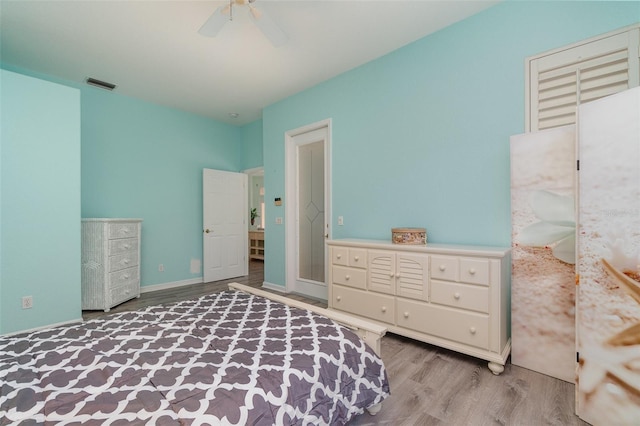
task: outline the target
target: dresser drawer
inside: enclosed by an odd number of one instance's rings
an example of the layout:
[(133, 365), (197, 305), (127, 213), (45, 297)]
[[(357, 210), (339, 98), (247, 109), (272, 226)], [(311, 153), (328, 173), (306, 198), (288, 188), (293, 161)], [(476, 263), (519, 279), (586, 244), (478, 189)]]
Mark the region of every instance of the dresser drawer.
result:
[(489, 344), (489, 323), (488, 316), (483, 314), (461, 311), (450, 308), (435, 306), (424, 303), (397, 299), (397, 326), (406, 328), (461, 343), (488, 350)]
[(332, 279), (333, 283), (357, 288), (366, 289), (366, 270), (362, 269), (342, 267), (343, 266), (332, 266)]
[(108, 271), (112, 272), (132, 267), (138, 265), (138, 252), (127, 252), (127, 253), (114, 256), (110, 256), (108, 259)]
[(332, 264), (337, 265), (348, 266), (349, 262), (349, 249), (341, 247), (333, 247), (332, 250)]
[(460, 281), (473, 284), (488, 285), (489, 283), (489, 261), (486, 259), (460, 258)]
[(111, 304), (114, 305), (118, 304), (122, 302), (139, 296), (139, 287), (137, 283), (131, 283), (123, 285), (110, 289)]
[(367, 268), (367, 249), (349, 249), (349, 266), (353, 267), (362, 268)]
[(394, 297), (370, 293), (335, 285), (332, 289), (333, 297), (333, 308), (339, 310), (363, 316), (386, 323), (393, 324), (395, 319), (394, 302)]
[(136, 267), (134, 267), (111, 273), (109, 275), (109, 288), (114, 288), (122, 285), (126, 283), (133, 282), (137, 283), (139, 280), (139, 269)]
[(441, 256), (431, 256), (430, 278), (451, 281), (458, 281), (459, 273), (459, 262), (457, 257)]
[(339, 247), (333, 247), (332, 250), (332, 263), (335, 265), (348, 266), (366, 269), (367, 265), (367, 250), (363, 249), (351, 248), (351, 249)]
[(489, 287), (477, 286), (432, 280), (431, 283), (431, 302), (439, 304), (469, 310), (488, 313), (489, 303)]
[(138, 238), (129, 238), (127, 239), (109, 240), (108, 245), (109, 243), (109, 251), (108, 255), (111, 256), (123, 253), (130, 251), (138, 251)]
[(109, 223), (108, 228), (108, 238), (111, 239), (128, 238), (137, 237), (138, 233), (138, 223), (120, 222), (116, 222), (114, 223)]

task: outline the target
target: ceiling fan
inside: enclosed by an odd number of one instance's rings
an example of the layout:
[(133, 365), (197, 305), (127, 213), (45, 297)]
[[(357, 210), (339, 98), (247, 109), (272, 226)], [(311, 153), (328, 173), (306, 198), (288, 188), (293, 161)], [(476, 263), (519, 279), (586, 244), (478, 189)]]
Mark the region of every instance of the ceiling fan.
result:
[(226, 23), (233, 20), (234, 6), (248, 6), (252, 20), (270, 42), (275, 47), (279, 47), (286, 43), (288, 37), (269, 15), (264, 10), (259, 9), (252, 4), (257, 0), (229, 0), (229, 4), (219, 7), (207, 20), (198, 31), (201, 35), (209, 37), (215, 37)]

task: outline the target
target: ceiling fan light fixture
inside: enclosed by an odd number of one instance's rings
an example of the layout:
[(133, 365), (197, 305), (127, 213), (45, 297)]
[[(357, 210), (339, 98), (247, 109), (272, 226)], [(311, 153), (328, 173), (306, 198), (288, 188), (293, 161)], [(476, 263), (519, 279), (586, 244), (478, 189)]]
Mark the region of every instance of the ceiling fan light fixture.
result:
[(214, 13), (209, 17), (198, 31), (202, 35), (208, 37), (215, 37), (226, 23), (233, 20), (234, 5), (244, 5), (248, 6), (250, 11), (249, 15), (255, 24), (275, 48), (279, 47), (287, 43), (288, 37), (275, 21), (271, 18), (267, 12), (252, 5), (257, 1), (255, 0), (229, 0), (229, 4), (218, 7)]

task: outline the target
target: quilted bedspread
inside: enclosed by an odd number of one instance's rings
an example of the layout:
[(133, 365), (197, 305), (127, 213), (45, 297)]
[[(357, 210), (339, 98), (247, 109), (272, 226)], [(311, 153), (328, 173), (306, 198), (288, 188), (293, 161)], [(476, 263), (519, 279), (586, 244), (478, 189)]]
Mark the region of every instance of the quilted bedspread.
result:
[(0, 337), (0, 424), (102, 424), (119, 425), (142, 424), (164, 425), (181, 424), (238, 424), (243, 425), (342, 424), (368, 407), (381, 402), (389, 393), (386, 371), (380, 358), (350, 330), (312, 312), (291, 307), (260, 297), (234, 291), (226, 291), (191, 300), (113, 315), (82, 323), (25, 334)]

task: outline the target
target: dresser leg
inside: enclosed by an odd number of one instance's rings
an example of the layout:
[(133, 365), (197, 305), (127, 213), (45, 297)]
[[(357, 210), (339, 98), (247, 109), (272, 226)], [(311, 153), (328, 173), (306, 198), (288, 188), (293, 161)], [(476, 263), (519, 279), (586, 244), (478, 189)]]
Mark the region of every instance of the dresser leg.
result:
[(488, 364), (488, 368), (491, 370), (494, 375), (500, 375), (504, 370), (504, 365), (499, 364), (495, 362), (489, 362)]

